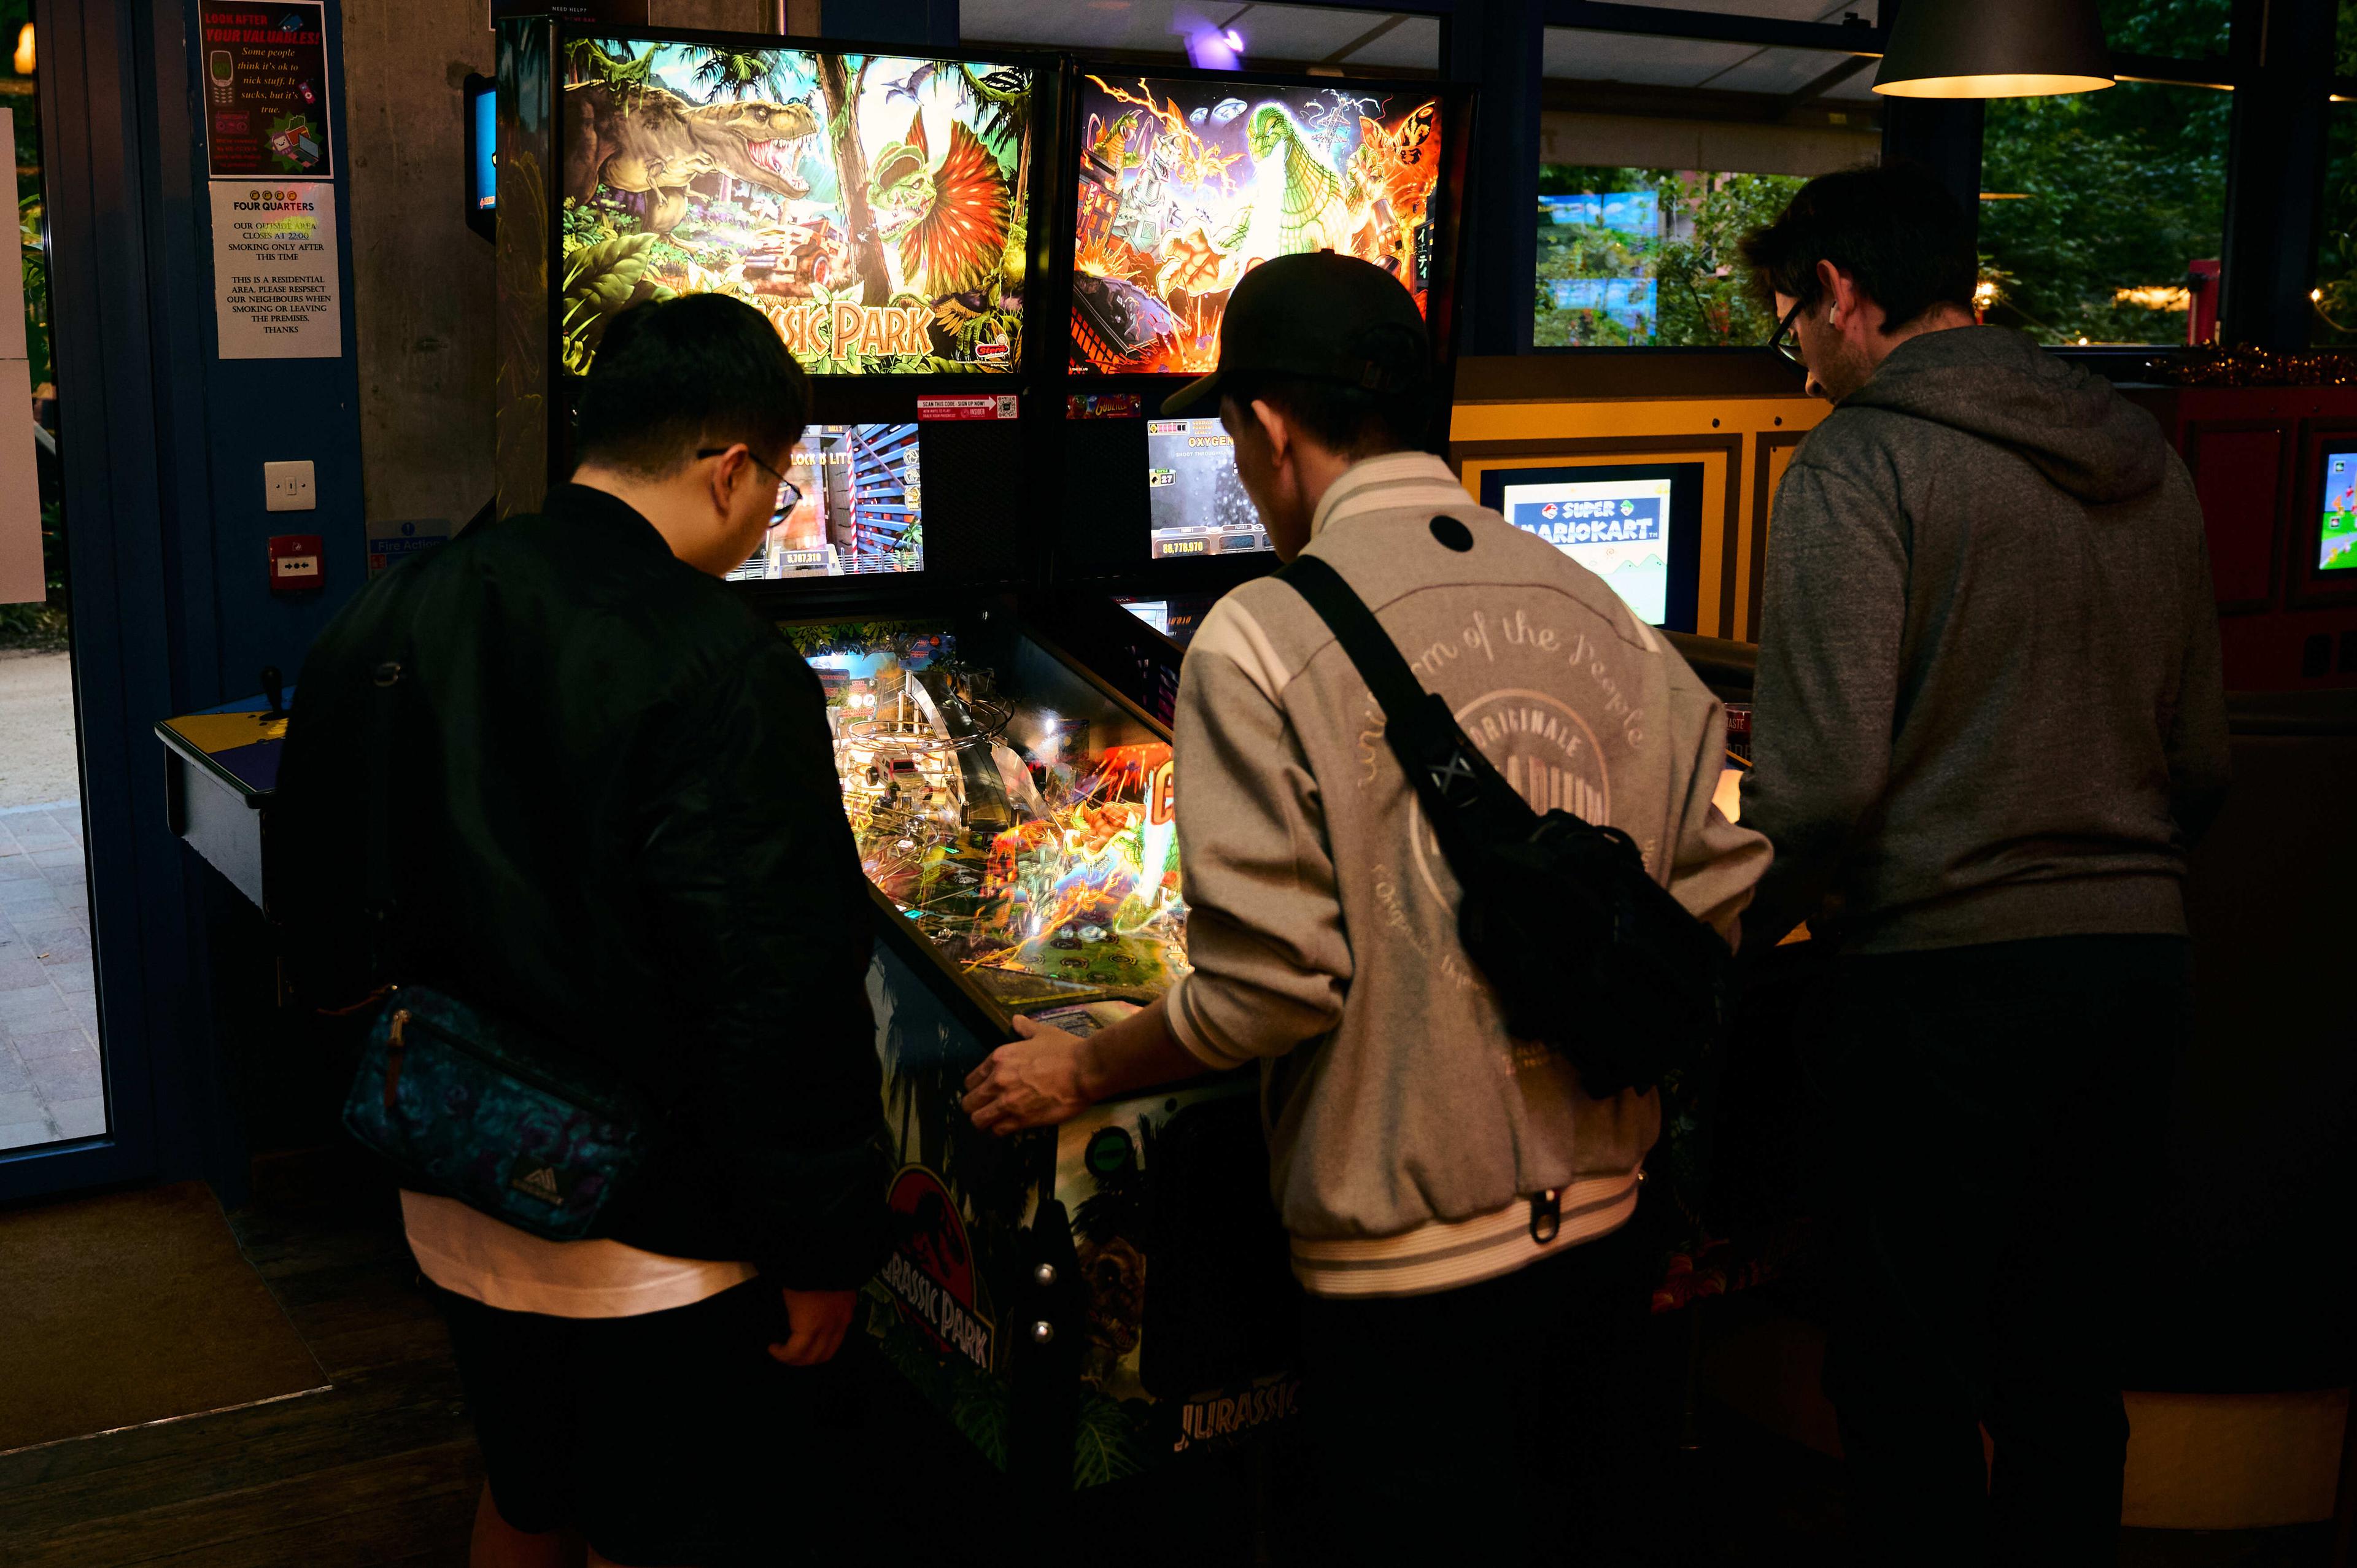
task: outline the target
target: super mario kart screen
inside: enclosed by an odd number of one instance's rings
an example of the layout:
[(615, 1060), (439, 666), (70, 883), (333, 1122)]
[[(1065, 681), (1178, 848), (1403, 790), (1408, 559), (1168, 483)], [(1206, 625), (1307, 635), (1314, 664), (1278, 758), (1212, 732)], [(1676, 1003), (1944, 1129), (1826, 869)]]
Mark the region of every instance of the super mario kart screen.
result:
[(1646, 623), (1659, 627), (1668, 619), (1671, 480), (1666, 477), (1589, 481), (1559, 481), (1504, 486), (1501, 510), (1509, 521), (1549, 542), (1604, 580)]
[(608, 320), (636, 303), (696, 290), (730, 293), (763, 309), (807, 371), (820, 374), (1010, 371), (1019, 368), (1033, 73), (1018, 66), (668, 41), (575, 38), (564, 43), (562, 360), (566, 372), (586, 373)]
[(1427, 307), (1434, 241), (1431, 209), (1441, 155), (1440, 102), (1426, 93), (1371, 85), (1259, 86), (1238, 80), (1184, 81), (1083, 74), (1078, 112), (1079, 199), (1073, 291), (1074, 371), (1195, 374), (1213, 367), (1226, 298), (1245, 272), (1275, 255), (1329, 250), (1359, 256), (1390, 270)]
[(2319, 569), (2325, 571), (2357, 571), (2357, 451), (2336, 451), (2326, 454), (2322, 508), (2319, 526)]

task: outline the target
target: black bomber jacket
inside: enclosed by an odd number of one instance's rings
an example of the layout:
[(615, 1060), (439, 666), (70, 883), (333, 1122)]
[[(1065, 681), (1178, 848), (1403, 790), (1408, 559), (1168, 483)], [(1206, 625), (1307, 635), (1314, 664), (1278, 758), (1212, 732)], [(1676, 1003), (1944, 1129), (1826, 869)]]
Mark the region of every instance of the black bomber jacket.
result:
[(383, 978), (423, 982), (538, 1029), (611, 1068), (663, 1110), (661, 1149), (600, 1219), (599, 1234), (668, 1255), (750, 1262), (790, 1289), (854, 1288), (872, 1273), (886, 1248), (879, 1069), (865, 983), (873, 931), (871, 905), (842, 808), (819, 681), (783, 639), (719, 582), (678, 560), (646, 519), (606, 492), (569, 484), (551, 491), (543, 514), (483, 523), (371, 585), (320, 635), (298, 682), (272, 822), (274, 904), (303, 991), (317, 1001), (361, 994), (374, 977), (366, 904), (372, 671), (388, 658), (404, 664), (383, 795), (395, 902)]

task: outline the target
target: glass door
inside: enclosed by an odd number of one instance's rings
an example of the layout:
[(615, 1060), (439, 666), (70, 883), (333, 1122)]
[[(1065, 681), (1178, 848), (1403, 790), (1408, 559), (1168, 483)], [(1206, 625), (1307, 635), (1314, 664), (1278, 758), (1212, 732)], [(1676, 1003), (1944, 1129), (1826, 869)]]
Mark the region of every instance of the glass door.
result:
[(58, 458), (59, 402), (52, 360), (38, 45), (30, 0), (0, 0), (0, 154), (15, 166), (19, 263), (0, 268), (0, 1155), (103, 1135), (109, 1129), (97, 1008), (70, 644), (72, 635)]

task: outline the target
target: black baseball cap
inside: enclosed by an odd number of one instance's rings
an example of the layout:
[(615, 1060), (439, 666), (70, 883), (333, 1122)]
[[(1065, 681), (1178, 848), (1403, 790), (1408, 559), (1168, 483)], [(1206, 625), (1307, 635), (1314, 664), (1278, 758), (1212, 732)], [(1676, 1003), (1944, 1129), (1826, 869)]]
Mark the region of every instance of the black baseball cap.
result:
[(1172, 394), (1162, 405), (1163, 415), (1176, 418), (1216, 411), (1223, 391), (1239, 378), (1303, 380), (1355, 387), (1379, 394), (1405, 393), (1417, 388), (1429, 375), (1428, 335), (1414, 297), (1392, 273), (1365, 261), (1329, 251), (1278, 256), (1247, 272), (1232, 293), (1222, 322), (1218, 368)]

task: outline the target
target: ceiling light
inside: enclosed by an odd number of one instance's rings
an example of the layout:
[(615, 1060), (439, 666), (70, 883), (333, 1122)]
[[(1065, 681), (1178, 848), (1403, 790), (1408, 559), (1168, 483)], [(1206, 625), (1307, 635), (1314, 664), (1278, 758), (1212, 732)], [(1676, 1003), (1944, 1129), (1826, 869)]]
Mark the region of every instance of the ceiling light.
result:
[(2115, 85), (2095, 0), (1909, 0), (1894, 22), (1872, 87), (1877, 93), (1903, 97), (1961, 99), (2042, 96), (2089, 91)]

